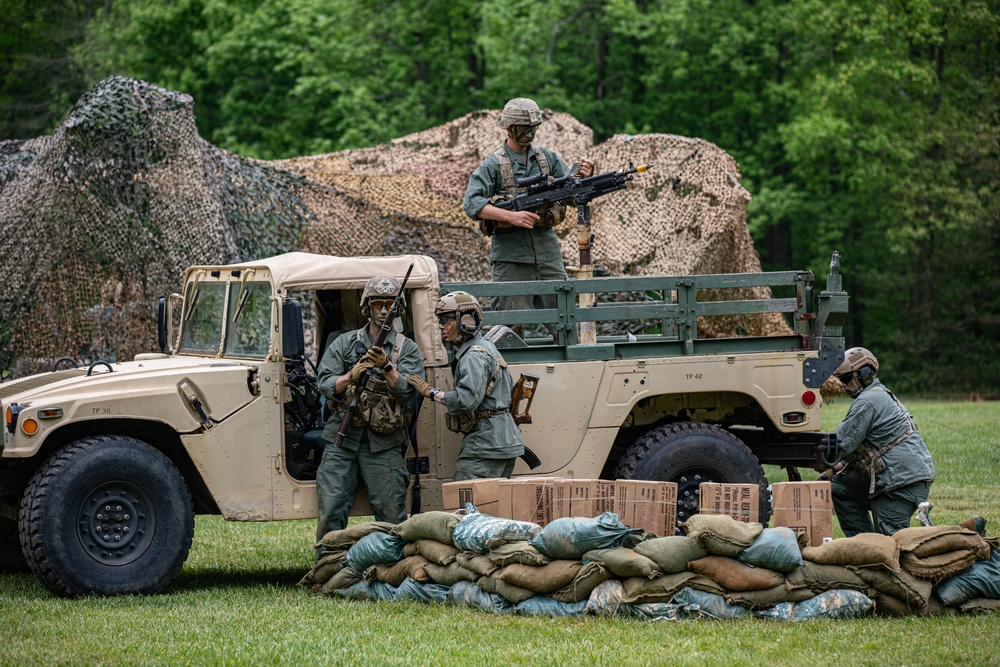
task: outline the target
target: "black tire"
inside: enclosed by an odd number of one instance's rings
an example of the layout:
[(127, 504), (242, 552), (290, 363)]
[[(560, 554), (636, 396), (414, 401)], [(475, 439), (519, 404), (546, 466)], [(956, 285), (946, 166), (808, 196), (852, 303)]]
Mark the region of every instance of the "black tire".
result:
[(63, 448), (40, 468), (26, 488), (19, 515), (20, 539), (24, 555), (33, 573), (53, 592), (60, 596), (140, 594), (156, 593), (170, 583), (179, 572), (190, 550), (194, 528), (194, 513), (190, 492), (176, 467), (164, 454), (140, 440), (121, 436), (95, 436), (82, 439)]
[(615, 476), (620, 479), (671, 481), (678, 483), (678, 499), (677, 522), (681, 523), (700, 509), (699, 485), (703, 482), (755, 484), (759, 486), (759, 521), (766, 526), (770, 517), (771, 505), (767, 479), (759, 462), (750, 449), (738, 438), (724, 429), (708, 424), (683, 422), (662, 425), (647, 432), (633, 443), (619, 462)]

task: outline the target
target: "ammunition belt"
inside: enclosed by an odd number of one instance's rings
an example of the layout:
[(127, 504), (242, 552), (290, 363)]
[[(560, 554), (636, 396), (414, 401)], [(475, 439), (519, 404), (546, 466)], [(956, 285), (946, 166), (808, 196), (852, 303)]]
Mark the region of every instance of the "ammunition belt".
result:
[(510, 410), (485, 410), (483, 411), (478, 411), (474, 413), (476, 419), (484, 419), (489, 418), (493, 416), (502, 414)]

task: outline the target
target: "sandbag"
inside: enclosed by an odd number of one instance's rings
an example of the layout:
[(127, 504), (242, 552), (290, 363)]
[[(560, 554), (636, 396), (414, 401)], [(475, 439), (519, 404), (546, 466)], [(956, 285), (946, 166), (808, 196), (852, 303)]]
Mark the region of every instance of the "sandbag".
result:
[(501, 567), (516, 563), (527, 565), (545, 565), (553, 560), (540, 552), (526, 541), (518, 541), (500, 545), (490, 550), (488, 556), (493, 563)]
[[(858, 568), (850, 567), (849, 569), (860, 577), (872, 590), (901, 599), (908, 609), (913, 609), (920, 613), (926, 612), (932, 588), (932, 582), (917, 579), (904, 570), (895, 573), (875, 568)], [(876, 599), (876, 605), (880, 600)]]
[(976, 552), (981, 560), (989, 557), (990, 547), (982, 537), (977, 532), (957, 526), (941, 525), (939, 526), (922, 526), (905, 528), (892, 535), (903, 553), (910, 553), (919, 558), (923, 558), (955, 551), (967, 550)]
[(752, 612), (755, 617), (796, 622), (823, 618), (832, 619), (840, 619), (857, 618), (870, 612), (874, 606), (874, 602), (864, 594), (853, 590), (829, 590), (805, 601), (794, 603), (780, 603), (769, 609), (756, 610)]
[(427, 603), (444, 603), (448, 592), (452, 587), (434, 583), (420, 583), (408, 577), (398, 588), (396, 594), (396, 599), (400, 601), (409, 600)]
[(346, 556), (345, 565), (358, 572), (362, 572), (374, 565), (395, 563), (402, 559), (404, 541), (398, 537), (387, 533), (373, 532), (363, 537), (351, 547)]
[(500, 568), (490, 560), (488, 556), (471, 552), (460, 552), (456, 557), (456, 561), (462, 566), (483, 576), (489, 576)]
[(896, 618), (914, 615), (921, 615), (926, 613), (926, 606), (922, 612), (918, 606), (912, 606), (906, 601), (887, 593), (879, 592), (875, 592), (872, 597), (875, 604), (873, 610), (873, 614), (877, 616)]
[(315, 544), (314, 548), (335, 551), (333, 550), (348, 549), (362, 538), (374, 532), (389, 533), (396, 525), (385, 522), (368, 522), (350, 526), (341, 530), (330, 531)]
[(637, 618), (650, 621), (683, 621), (709, 617), (700, 610), (698, 605), (677, 604), (661, 602), (636, 604), (632, 606), (633, 615)]
[(509, 602), (515, 605), (537, 595), (535, 592), (527, 589), (504, 582), (495, 574), (487, 577), (482, 577), (476, 582), (479, 587), (488, 592), (500, 595)]
[(699, 541), (689, 536), (669, 536), (650, 540), (637, 544), (634, 549), (637, 553), (646, 557), (653, 561), (664, 574), (673, 574), (685, 572), (687, 568), (687, 563), (709, 555), (708, 549)]
[(716, 619), (731, 618), (741, 618), (748, 615), (748, 611), (740, 606), (729, 604), (723, 596), (696, 590), (686, 586), (676, 594), (673, 599), (674, 604), (687, 605), (696, 605), (703, 614)]
[(797, 536), (792, 529), (784, 527), (764, 528), (751, 545), (739, 553), (738, 559), (744, 563), (782, 573), (789, 572), (804, 564)]
[(737, 592), (728, 592), (724, 596), (728, 602), (751, 610), (771, 607), (782, 602), (800, 602), (814, 597), (818, 592), (805, 588), (790, 590), (783, 584), (769, 589)]
[(602, 564), (614, 575), (622, 579), (634, 576), (644, 576), (650, 579), (660, 576), (664, 574), (653, 561), (631, 549), (620, 547), (612, 549), (600, 549), (587, 552), (582, 559), (584, 563), (594, 561)]
[(572, 581), (561, 589), (550, 594), (550, 598), (562, 602), (573, 603), (587, 600), (595, 587), (611, 577), (611, 573), (600, 563), (592, 562), (583, 565)]
[(742, 550), (751, 545), (763, 529), (763, 525), (757, 522), (746, 523), (737, 521), (727, 515), (710, 515), (696, 514), (680, 525), (690, 537), (695, 539), (708, 549), (711, 554), (732, 557), (737, 557)]
[(430, 561), (418, 555), (405, 558), (392, 565), (379, 565), (371, 567), (365, 574), (365, 579), (368, 580), (370, 571), (372, 579), (381, 583), (387, 583), (398, 588), (408, 577), (419, 583), (427, 583), (433, 581), (425, 569), (425, 565), (429, 565)]
[(596, 549), (617, 547), (631, 534), (642, 532), (638, 529), (631, 529), (621, 523), (617, 515), (611, 512), (605, 512), (595, 518), (569, 517), (557, 519), (546, 525), (529, 543), (542, 553), (554, 559), (580, 559), (586, 552)]
[(692, 580), (699, 576), (692, 572), (679, 573), (666, 575), (650, 580), (643, 577), (631, 577), (623, 581), (623, 599), (626, 603), (633, 604), (660, 603), (668, 602), (672, 599), (673, 595), (688, 584)]
[(388, 584), (378, 582), (368, 583), (363, 581), (359, 581), (349, 586), (337, 590), (335, 594), (339, 596), (354, 600), (363, 600), (378, 601), (382, 600), (391, 601), (395, 600), (397, 591), (396, 588)]
[(995, 599), (1000, 599), (1000, 550), (994, 552), (990, 559), (974, 563), (966, 570), (941, 582), (935, 590), (935, 594), (942, 603), (949, 606), (958, 606), (975, 597)]
[(959, 613), (965, 614), (990, 613), (996, 612), (1000, 612), (1000, 599), (996, 599), (977, 597), (970, 600), (958, 606)]
[(475, 581), (482, 575), (462, 567), (458, 562), (454, 562), (446, 566), (437, 565), (433, 563), (427, 563), (423, 568), (434, 582), (439, 584), (451, 586), (461, 581)]
[(916, 578), (929, 580), (936, 583), (960, 573), (972, 566), (978, 558), (975, 552), (966, 550), (960, 550), (935, 555), (924, 558), (918, 558), (912, 553), (903, 553), (900, 559), (901, 567)]
[(407, 542), (404, 546), (403, 554), (404, 558), (416, 555), (419, 555), (419, 551), (416, 542)]
[(849, 589), (867, 593), (869, 588), (868, 584), (855, 571), (844, 566), (836, 565), (824, 565), (808, 561), (803, 566), (786, 574), (786, 588), (790, 591), (801, 589), (808, 589), (816, 593), (840, 589)]
[(476, 507), (470, 503), (466, 505), (466, 514), (455, 527), (452, 533), (452, 541), (459, 550), (484, 554), (503, 543), (532, 540), (542, 529), (538, 524), (494, 517), (490, 515), (480, 513)]
[(310, 587), (324, 584), (333, 576), (343, 568), (347, 552), (343, 550), (329, 553), (320, 558), (299, 582), (300, 585)]
[(459, 521), (459, 517), (451, 513), (440, 511), (431, 511), (413, 515), (394, 528), (394, 533), (407, 542), (415, 542), (422, 539), (428, 539), (449, 545), (453, 544), (452, 539), (452, 532)]
[(447, 601), (453, 604), (473, 607), (496, 614), (512, 612), (514, 607), (500, 595), (489, 593), (470, 581), (460, 581), (455, 584), (447, 594)]
[(764, 568), (755, 568), (742, 563), (735, 559), (719, 556), (708, 556), (688, 563), (688, 569), (693, 572), (707, 576), (728, 591), (762, 590), (775, 587), (784, 583), (785, 579), (784, 575)]
[(561, 559), (542, 566), (531, 566), (516, 564), (509, 565), (496, 575), (501, 581), (533, 591), (538, 594), (547, 594), (552, 593), (570, 584), (583, 566), (582, 562)]
[(816, 547), (807, 547), (802, 550), (803, 559), (816, 563), (834, 565), (862, 567), (884, 567), (894, 572), (900, 571), (900, 547), (891, 536), (874, 533), (862, 533), (852, 537), (836, 539)]
[(614, 579), (609, 579), (595, 586), (588, 599), (585, 610), (589, 614), (604, 617), (629, 617), (633, 616), (632, 606), (624, 601), (624, 589), (621, 581)]
[(556, 617), (577, 617), (585, 615), (587, 602), (583, 601), (577, 602), (563, 602), (544, 596), (535, 596), (517, 605), (514, 611), (518, 614), (524, 615)]
[(349, 567), (344, 567), (319, 588), (318, 592), (324, 594), (333, 594), (338, 590), (352, 585), (362, 579), (362, 573), (357, 572)]
[(432, 563), (443, 566), (449, 565), (455, 561), (457, 556), (461, 551), (456, 547), (438, 542), (433, 540), (420, 540), (415, 543), (418, 553)]

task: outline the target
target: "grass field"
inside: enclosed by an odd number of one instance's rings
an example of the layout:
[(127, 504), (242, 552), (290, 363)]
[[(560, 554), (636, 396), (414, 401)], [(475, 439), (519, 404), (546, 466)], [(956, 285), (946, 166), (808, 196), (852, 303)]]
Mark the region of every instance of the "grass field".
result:
[[(312, 521), (233, 525), (214, 517), (197, 517), (194, 547), (182, 573), (165, 594), (148, 597), (66, 600), (56, 598), (28, 575), (0, 575), (0, 665), (339, 665), (343, 664), (474, 665), (532, 664), (541, 665), (847, 665), (1000, 665), (1000, 615), (782, 623), (750, 619), (735, 621), (648, 622), (599, 619), (547, 619), (489, 615), (480, 611), (412, 603), (360, 603), (309, 594), (295, 584), (311, 563)], [(975, 512), (989, 518), (988, 534), (997, 537), (1000, 524), (1000, 403), (952, 403), (906, 400), (930, 446), (938, 475), (931, 491), (936, 523), (955, 523)], [(832, 430), (850, 403), (846, 398), (824, 408), (824, 428)], [(783, 470), (767, 469), (771, 482), (784, 480)]]

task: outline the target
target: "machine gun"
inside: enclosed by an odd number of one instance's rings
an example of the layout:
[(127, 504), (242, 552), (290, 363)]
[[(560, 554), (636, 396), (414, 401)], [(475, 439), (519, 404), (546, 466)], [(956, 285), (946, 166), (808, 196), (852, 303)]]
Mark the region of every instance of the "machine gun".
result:
[(571, 204), (579, 207), (587, 204), (595, 198), (626, 188), (627, 182), (633, 180), (632, 174), (645, 172), (652, 168), (653, 164), (635, 166), (630, 162), (629, 167), (603, 173), (580, 179), (574, 177), (575, 170), (563, 177), (554, 179), (544, 173), (516, 180), (516, 187), (528, 189), (509, 200), (494, 202), (495, 207), (506, 210), (535, 212), (547, 204)]
[[(361, 396), (371, 377), (374, 372), (374, 368), (368, 368), (358, 380), (354, 394), (333, 441), (333, 446), (340, 448), (352, 421), (358, 410), (358, 406)], [(399, 291), (394, 299), (384, 322), (372, 345), (374, 347), (383, 347), (395, 320), (399, 313), (404, 291), (407, 282), (413, 269), (414, 264), (411, 263), (401, 283)]]

